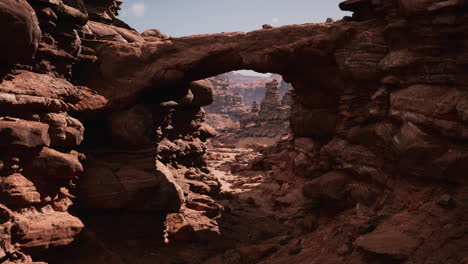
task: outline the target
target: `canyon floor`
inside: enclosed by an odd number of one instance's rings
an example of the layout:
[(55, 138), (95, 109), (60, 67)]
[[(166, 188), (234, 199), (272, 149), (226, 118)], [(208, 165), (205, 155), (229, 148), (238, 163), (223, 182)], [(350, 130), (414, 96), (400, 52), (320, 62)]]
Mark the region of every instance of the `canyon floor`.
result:
[[(207, 163), (212, 173), (221, 182), (221, 192), (214, 200), (223, 207), (221, 217), (216, 219), (221, 235), (214, 240), (209, 238), (205, 241), (180, 242), (172, 243), (164, 240), (164, 215), (134, 212), (130, 214), (123, 210), (115, 211), (78, 211), (87, 227), (76, 244), (66, 249), (56, 249), (42, 258), (50, 263), (80, 264), (85, 263), (113, 263), (142, 264), (159, 263), (163, 264), (226, 263), (254, 263), (275, 252), (292, 238), (295, 228), (290, 222), (294, 215), (293, 210), (297, 214), (300, 210), (294, 207), (285, 209), (285, 205), (291, 205), (300, 194), (285, 197), (294, 184), (288, 181), (294, 178), (281, 168), (285, 168), (285, 164), (270, 164), (268, 168), (255, 166), (257, 160), (261, 160), (264, 155), (248, 146), (254, 146), (258, 149), (261, 142), (264, 150), (266, 145), (276, 142), (274, 138), (243, 138), (235, 146), (219, 147), (208, 144)], [(272, 144), (269, 148), (276, 148)]]

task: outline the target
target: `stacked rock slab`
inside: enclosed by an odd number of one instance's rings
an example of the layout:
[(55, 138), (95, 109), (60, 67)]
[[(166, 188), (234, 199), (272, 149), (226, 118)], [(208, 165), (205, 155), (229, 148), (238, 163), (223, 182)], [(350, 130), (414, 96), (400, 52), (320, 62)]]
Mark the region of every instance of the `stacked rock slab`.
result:
[(231, 90), (242, 95), (244, 100), (244, 105), (248, 106), (252, 105), (253, 101), (261, 102), (265, 96), (266, 90), (266, 83), (276, 80), (280, 83), (279, 92), (282, 98), (288, 90), (292, 89), (291, 85), (283, 80), (282, 76), (277, 74), (273, 74), (269, 77), (265, 78), (260, 76), (249, 76), (241, 77), (237, 74), (229, 73), (228, 75), (231, 79), (230, 90)]
[[(172, 213), (168, 215), (167, 237), (171, 240), (212, 239), (219, 231), (215, 223), (221, 209), (212, 203), (209, 196), (217, 191), (217, 185), (203, 164), (203, 139), (214, 133), (201, 123), (203, 112), (198, 108), (210, 101), (209, 89), (191, 87), (191, 82), (234, 70), (245, 69), (282, 74), (294, 87), (296, 95), (291, 111), (291, 128), (294, 134), (290, 147), (295, 175), (307, 183), (299, 187), (307, 200), (303, 212), (318, 221), (318, 229), (295, 239), (282, 239), (279, 250), (263, 257), (262, 263), (430, 263), (466, 263), (466, 216), (467, 124), (468, 6), (466, 1), (392, 0), (385, 1), (347, 0), (339, 6), (354, 16), (333, 23), (297, 25), (255, 31), (248, 33), (229, 33), (168, 39), (161, 36), (142, 36), (114, 18), (118, 1), (4, 0), (0, 5), (2, 37), (0, 99), (0, 202), (0, 262), (32, 263), (26, 254), (70, 244), (83, 228), (82, 222), (67, 211), (76, 195), (82, 202), (102, 194), (114, 194), (104, 187), (108, 182), (120, 196), (108, 206), (145, 210), (165, 209)], [(80, 192), (74, 192), (75, 181), (81, 176)], [(213, 232), (200, 238), (204, 226)]]
[(275, 80), (271, 82), (266, 84), (266, 91), (265, 96), (261, 103), (260, 107), (259, 118), (266, 120), (273, 117), (270, 115), (280, 107), (278, 82)]
[[(163, 98), (156, 98), (151, 102), (135, 104), (132, 108), (112, 110), (100, 115), (107, 106), (107, 99), (85, 85), (85, 81), (95, 79), (95, 49), (112, 41), (124, 43), (146, 41), (138, 33), (116, 18), (121, 1), (32, 1), (3, 1), (0, 5), (2, 23), (1, 31), (11, 39), (2, 38), (0, 96), (0, 227), (3, 231), (0, 238), (0, 263), (32, 263), (28, 254), (44, 256), (45, 250), (68, 245), (77, 239), (84, 227), (80, 219), (70, 214), (69, 209), (78, 200), (82, 209), (121, 209), (169, 212), (187, 211), (186, 215), (201, 213), (204, 207), (188, 208), (193, 195), (215, 194), (220, 187), (205, 167), (203, 141), (215, 134), (211, 128), (203, 124), (204, 113), (199, 107), (211, 103), (213, 94), (211, 84), (202, 82), (179, 88), (180, 92), (190, 90), (188, 97), (177, 91), (164, 97), (179, 100), (165, 102)], [(84, 124), (106, 124), (101, 126), (90, 125), (88, 141), (81, 146), (85, 137)], [(168, 230), (177, 230), (168, 225)], [(203, 200), (211, 202), (209, 196)], [(185, 172), (177, 171), (172, 165)]]
[(236, 126), (236, 122), (238, 122), (241, 115), (247, 112), (247, 108), (244, 104), (243, 97), (241, 94), (232, 91), (231, 86), (232, 82), (227, 73), (206, 79), (213, 85), (214, 92), (213, 103), (203, 108), (206, 112), (207, 116), (207, 123), (214, 127), (216, 130), (230, 129)]
[[(204, 108), (208, 115), (208, 123), (219, 130), (224, 130), (236, 133), (240, 133), (239, 137), (273, 137), (287, 132), (290, 105), (293, 103), (289, 102), (283, 109), (280, 103), (280, 96), (287, 93), (281, 89), (288, 89), (292, 86), (283, 81), (281, 77), (276, 75), (273, 77), (255, 80), (262, 77), (254, 77), (247, 76), (241, 77), (233, 73), (229, 73), (216, 76), (208, 79), (213, 83), (215, 91), (214, 103)], [(253, 129), (247, 133), (246, 126), (254, 123), (260, 125), (261, 121), (263, 129)], [(256, 114), (258, 106), (256, 101), (257, 97), (261, 103), (263, 108)], [(234, 80), (243, 78), (248, 79), (252, 78), (256, 81), (245, 81), (237, 82)], [(242, 98), (249, 97), (247, 105)], [(238, 130), (237, 122), (240, 122), (241, 130)], [(276, 123), (281, 123), (281, 127), (277, 127)], [(279, 87), (278, 80), (281, 80), (281, 86)], [(250, 102), (255, 103), (250, 106)], [(257, 118), (261, 120), (253, 120)]]
[[(217, 207), (210, 195), (217, 195), (220, 189), (219, 183), (206, 166), (204, 155), (206, 151), (204, 143), (207, 139), (214, 136), (213, 129), (203, 123), (206, 114), (200, 107), (213, 101), (213, 88), (209, 81), (197, 81), (188, 86), (188, 94), (182, 98), (158, 103), (147, 102), (138, 104), (128, 109), (115, 111), (104, 120), (97, 121), (106, 125), (90, 132), (98, 138), (107, 138), (107, 140), (85, 144), (84, 148), (87, 155), (86, 171), (79, 183), (80, 188), (79, 199), (83, 208), (89, 210), (124, 210), (128, 212), (140, 212), (168, 214), (166, 222), (166, 236), (168, 241), (188, 239), (178, 233), (198, 224), (193, 219), (212, 222), (211, 218), (219, 217), (221, 207)], [(198, 236), (199, 231), (212, 232), (214, 237), (219, 233), (217, 225), (213, 223), (207, 228), (194, 230), (189, 236), (193, 238)], [(204, 197), (201, 204), (206, 206), (191, 207), (192, 201), (199, 196)], [(218, 212), (207, 217), (203, 214), (207, 210)]]
[(241, 115), (246, 111), (242, 95), (234, 92), (230, 89), (230, 78), (226, 75), (221, 75), (214, 77), (210, 78), (209, 81), (213, 84), (214, 92), (214, 100), (212, 104), (203, 108), (210, 113), (228, 115), (232, 120), (237, 121)]
[[(56, 77), (70, 74), (74, 54), (79, 50), (79, 40), (74, 29), (82, 26), (84, 16), (77, 11), (74, 18), (68, 17), (74, 9), (60, 2), (32, 1), (30, 6), (26, 1), (4, 1), (1, 5), (2, 18), (12, 18), (2, 22), (2, 30), (14, 30), (16, 34), (7, 34), (14, 39), (2, 39), (2, 47), (16, 42), (15, 47), (2, 48), (2, 53), (7, 63), (24, 63), (12, 72), (10, 67), (3, 75), (0, 85), (0, 189), (2, 242), (0, 248), (0, 262), (31, 263), (31, 258), (23, 253), (42, 251), (51, 247), (68, 245), (73, 242), (83, 228), (82, 222), (76, 217), (69, 214), (67, 209), (73, 204), (72, 199), (76, 180), (83, 172), (82, 162), (84, 155), (74, 150), (84, 139), (84, 127), (79, 120), (70, 116), (68, 111), (84, 111), (102, 103), (104, 99), (87, 89), (75, 86), (65, 79)], [(69, 19), (70, 24), (56, 29), (56, 20), (65, 18)], [(67, 51), (59, 49), (60, 45), (67, 46)]]
[[(454, 207), (447, 207), (448, 200), (466, 201), (466, 178), (464, 174), (467, 149), (464, 143), (466, 139), (466, 85), (468, 5), (464, 1), (394, 0), (385, 1), (347, 0), (340, 5), (341, 9), (353, 12), (353, 16), (336, 22), (288, 26), (245, 33), (231, 33), (185, 37), (164, 43), (133, 46), (126, 44), (113, 44), (98, 52), (102, 67), (108, 69), (98, 88), (112, 103), (150, 91), (160, 91), (164, 85), (205, 78), (233, 70), (246, 69), (280, 74), (293, 84), (296, 96), (291, 112), (291, 128), (294, 134), (294, 170), (299, 177), (311, 178), (304, 192), (314, 206), (310, 213), (320, 218), (323, 225), (304, 242), (293, 257), (287, 252), (279, 252), (264, 260), (265, 263), (283, 263), (291, 260), (324, 263), (382, 263), (467, 262), (457, 237), (462, 237), (460, 229), (447, 227), (460, 226), (461, 219), (466, 218), (466, 208), (461, 201)], [(111, 65), (132, 58), (135, 67), (129, 70)], [(128, 84), (132, 83), (132, 92), (116, 93), (116, 85)], [(141, 72), (148, 67), (149, 60), (153, 70), (136, 76), (134, 72)], [(153, 50), (135, 60), (134, 54), (142, 54), (149, 50)], [(162, 50), (171, 50), (166, 56)], [(338, 239), (326, 239), (336, 235)]]
[[(291, 105), (283, 104), (280, 101), (279, 84), (277, 80), (273, 78), (273, 81), (266, 83), (265, 88), (266, 92), (263, 100), (261, 101), (260, 108), (252, 107), (251, 111), (241, 116), (240, 120), (241, 130), (237, 133), (239, 137), (269, 137), (273, 138), (287, 134), (289, 131), (289, 120)], [(284, 99), (288, 100), (285, 96)]]

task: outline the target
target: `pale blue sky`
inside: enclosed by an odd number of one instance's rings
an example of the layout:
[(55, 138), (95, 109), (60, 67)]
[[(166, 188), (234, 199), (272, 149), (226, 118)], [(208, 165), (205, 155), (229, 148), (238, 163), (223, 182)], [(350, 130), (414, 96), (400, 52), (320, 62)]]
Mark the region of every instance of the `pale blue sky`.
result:
[[(186, 36), (195, 34), (229, 32), (241, 31), (245, 32), (260, 29), (264, 23), (276, 26), (310, 23), (320, 23), (325, 22), (327, 18), (340, 19), (349, 13), (340, 11), (338, 4), (343, 0), (124, 0), (123, 7), (118, 17), (140, 32), (153, 28), (160, 29), (164, 34), (174, 37)], [(240, 71), (247, 75), (259, 75), (251, 71)]]
[(324, 22), (328, 17), (339, 19), (348, 14), (339, 10), (338, 5), (342, 0), (124, 0), (123, 7), (119, 18), (126, 22), (139, 31), (154, 28), (160, 29), (164, 33), (170, 36), (177, 37), (197, 34), (242, 31), (249, 31), (260, 29), (263, 24), (269, 24), (276, 26), (293, 24), (314, 23)]

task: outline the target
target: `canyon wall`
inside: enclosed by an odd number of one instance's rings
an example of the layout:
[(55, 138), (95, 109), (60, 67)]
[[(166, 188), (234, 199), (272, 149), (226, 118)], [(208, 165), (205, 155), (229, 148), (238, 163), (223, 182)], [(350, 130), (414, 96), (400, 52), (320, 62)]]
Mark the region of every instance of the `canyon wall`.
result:
[[(97, 92), (83, 85), (88, 81), (98, 79), (96, 47), (110, 42), (128, 43), (145, 41), (144, 37), (154, 40), (165, 38), (152, 31), (141, 35), (117, 19), (120, 1), (11, 1), (0, 2), (2, 22), (1, 33), (9, 38), (2, 39), (0, 98), (0, 187), (1, 224), (0, 263), (31, 263), (30, 254), (41, 259), (53, 259), (46, 251), (72, 244), (84, 229), (84, 224), (78, 217), (78, 211), (89, 216), (95, 211), (123, 210), (145, 212), (173, 213), (171, 218), (184, 219), (184, 215), (201, 214), (199, 210), (191, 210), (193, 197), (216, 193), (220, 184), (210, 175), (203, 157), (206, 151), (203, 142), (216, 133), (208, 126), (203, 124), (205, 115), (200, 106), (211, 104), (213, 100), (212, 85), (206, 82), (193, 82), (174, 94), (161, 95), (156, 100), (140, 100), (135, 104), (113, 110), (105, 110), (108, 100)], [(167, 239), (172, 239), (185, 225), (178, 222), (172, 226), (168, 217), (166, 228)], [(197, 204), (211, 203), (208, 196)], [(210, 221), (208, 217), (201, 215), (196, 219)]]
[(1, 39), (0, 128), (0, 228), (0, 262), (31, 263), (30, 255), (38, 256), (57, 246), (66, 246), (73, 242), (84, 228), (83, 221), (69, 213), (74, 200), (84, 209), (122, 209), (164, 212), (167, 221), (165, 233), (169, 241), (190, 241), (219, 235), (215, 220), (223, 210), (212, 200), (219, 191), (219, 184), (206, 168), (203, 141), (215, 133), (203, 124), (204, 114), (200, 107), (213, 102), (212, 85), (200, 80), (226, 72), (243, 69), (277, 73), (293, 85), (296, 94), (290, 119), (293, 136), (281, 150), (288, 154), (280, 157), (283, 170), (294, 174), (295, 183), (278, 179), (282, 184), (295, 186), (297, 198), (282, 204), (301, 202), (298, 217), (314, 226), (310, 231), (278, 242), (281, 246), (260, 257), (259, 263), (311, 263), (466, 263), (467, 165), (467, 127), (468, 5), (466, 1), (392, 0), (348, 0), (339, 5), (341, 9), (353, 12), (353, 16), (336, 22), (287, 26), (244, 33), (228, 33), (169, 38), (154, 29), (140, 34), (116, 18), (121, 1), (4, 0), (0, 4), (0, 31)]
[(247, 107), (244, 103), (244, 98), (240, 93), (234, 92), (231, 88), (232, 82), (227, 74), (223, 74), (207, 79), (213, 86), (213, 92), (214, 94), (213, 103), (203, 108), (207, 114), (207, 123), (214, 127), (215, 129), (220, 130), (228, 128), (234, 128), (240, 117), (242, 115), (247, 111)]

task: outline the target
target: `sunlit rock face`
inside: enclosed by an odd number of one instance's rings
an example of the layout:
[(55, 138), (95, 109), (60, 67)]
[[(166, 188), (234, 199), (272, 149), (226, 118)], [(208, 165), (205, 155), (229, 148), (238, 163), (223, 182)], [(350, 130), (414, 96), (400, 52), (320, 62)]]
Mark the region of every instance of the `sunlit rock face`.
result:
[[(239, 93), (233, 91), (232, 86), (233, 83), (228, 74), (219, 75), (208, 79), (207, 80), (211, 83), (213, 87), (214, 94), (213, 103), (209, 105), (204, 107), (204, 108), (208, 115), (209, 121), (215, 128), (220, 129), (231, 126), (233, 122), (237, 122), (242, 114), (246, 113), (248, 108), (244, 101), (244, 97)], [(225, 124), (221, 122), (218, 124), (217, 120), (213, 120), (215, 117), (211, 115), (217, 115), (218, 118), (223, 119)]]
[[(249, 112), (240, 116), (240, 131), (235, 131), (238, 137), (267, 137), (276, 139), (281, 136), (289, 134), (289, 121), (291, 105), (292, 102), (288, 102), (288, 98), (285, 95), (280, 101), (280, 87), (277, 79), (273, 79), (273, 80), (265, 84), (265, 93), (264, 97), (261, 101), (259, 107), (255, 100)], [(293, 93), (292, 89), (288, 97)], [(282, 99), (286, 99), (283, 105)]]
[(274, 80), (276, 80), (280, 83), (279, 88), (279, 94), (281, 99), (285, 95), (288, 90), (292, 89), (291, 85), (284, 81), (281, 75), (273, 74), (269, 77), (248, 76), (239, 78), (240, 77), (232, 74), (227, 75), (231, 78), (230, 89), (235, 92), (243, 96), (243, 101), (246, 106), (251, 106), (254, 101), (258, 103), (262, 101), (265, 96), (266, 90), (266, 84)]
[[(118, 250), (110, 251), (80, 220), (96, 212), (124, 213), (132, 228), (142, 227), (146, 231), (161, 226), (154, 234), (171, 244), (198, 242), (205, 250), (197, 250), (200, 263), (312, 263), (463, 263), (467, 261), (463, 225), (466, 215), (467, 123), (468, 5), (463, 1), (394, 0), (384, 1), (346, 0), (339, 7), (354, 13), (352, 17), (329, 23), (271, 27), (247, 33), (228, 33), (169, 38), (155, 30), (140, 34), (116, 18), (121, 1), (100, 1), (31, 0), (27, 1), (3, 1), (0, 5), (0, 61), (0, 230), (0, 262), (33, 263), (31, 259), (50, 259), (71, 244), (77, 246), (92, 242), (106, 253), (96, 253), (102, 263), (123, 263)], [(220, 224), (231, 208), (220, 205), (222, 183), (207, 167), (205, 141), (216, 134), (205, 122), (205, 112), (200, 108), (217, 100), (213, 83), (201, 80), (240, 68), (277, 73), (294, 87), (290, 118), (291, 135), (247, 162), (241, 154), (237, 159), (244, 171), (267, 173), (236, 184), (240, 187), (267, 179), (263, 184), (265, 200), (246, 199), (245, 208), (261, 215), (260, 207), (272, 203), (269, 218), (248, 223), (258, 229), (264, 224), (274, 228), (228, 250), (212, 252), (210, 247), (235, 232)], [(279, 101), (278, 83), (266, 86), (267, 97), (259, 106), (258, 118), (271, 118), (268, 113), (284, 106)], [(100, 230), (113, 224), (98, 222), (104, 218), (90, 217)], [(268, 221), (277, 219), (291, 230), (285, 231)], [(152, 214), (158, 215), (158, 222), (142, 220)], [(240, 96), (230, 101), (240, 106)], [(134, 236), (127, 245), (136, 244)]]
[[(292, 86), (288, 84), (278, 75), (273, 75), (270, 77), (248, 76), (233, 72), (207, 79), (213, 84), (215, 94), (214, 101), (211, 105), (203, 107), (207, 114), (207, 123), (220, 131), (231, 134), (239, 139), (244, 138), (264, 137), (277, 139), (277, 137), (289, 133), (289, 116), (291, 105), (294, 103), (292, 97), (294, 93)], [(223, 144), (222, 139), (225, 135), (221, 134), (220, 137), (212, 141), (216, 145)]]

